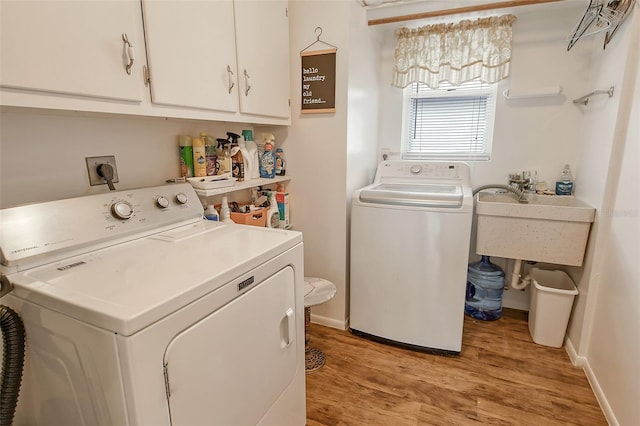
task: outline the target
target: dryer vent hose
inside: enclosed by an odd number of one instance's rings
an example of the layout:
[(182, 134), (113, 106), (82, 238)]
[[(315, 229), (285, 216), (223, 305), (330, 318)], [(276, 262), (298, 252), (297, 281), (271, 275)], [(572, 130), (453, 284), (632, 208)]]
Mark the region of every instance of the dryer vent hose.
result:
[(0, 305), (0, 329), (2, 333), (3, 346), (2, 373), (0, 384), (0, 426), (11, 426), (17, 405), (21, 383), (24, 364), (25, 348), (25, 332), (24, 325), (18, 314), (7, 306)]

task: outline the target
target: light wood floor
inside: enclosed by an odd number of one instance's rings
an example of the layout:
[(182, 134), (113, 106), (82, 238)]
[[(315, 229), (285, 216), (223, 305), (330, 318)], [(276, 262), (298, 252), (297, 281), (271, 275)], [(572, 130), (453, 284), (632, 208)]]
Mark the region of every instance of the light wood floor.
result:
[(465, 317), (462, 355), (451, 357), (422, 353), (376, 343), (339, 330), (314, 324), (310, 326), (311, 346), (323, 350), (327, 360), (323, 368), (307, 374), (307, 417), (309, 426), (328, 425), (475, 425), (479, 424), (506, 425), (603, 425), (607, 424), (582, 369), (573, 367), (564, 349), (547, 348), (533, 343), (529, 334), (525, 312), (505, 309), (502, 319), (491, 323)]

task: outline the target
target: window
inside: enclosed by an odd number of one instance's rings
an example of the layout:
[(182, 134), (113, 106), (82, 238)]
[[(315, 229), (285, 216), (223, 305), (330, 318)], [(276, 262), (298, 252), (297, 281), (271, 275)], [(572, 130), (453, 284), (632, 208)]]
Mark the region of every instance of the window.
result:
[(404, 89), (405, 110), (404, 108), (403, 159), (446, 159), (469, 160), (486, 160), (490, 159), (497, 86), (474, 80), (455, 86), (443, 81), (437, 89), (432, 89), (421, 83), (412, 83)]

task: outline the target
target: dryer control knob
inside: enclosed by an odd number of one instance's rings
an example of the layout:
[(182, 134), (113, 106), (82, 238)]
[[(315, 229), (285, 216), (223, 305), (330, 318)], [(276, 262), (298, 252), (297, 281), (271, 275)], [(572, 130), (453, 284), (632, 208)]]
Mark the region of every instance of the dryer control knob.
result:
[(410, 172), (413, 174), (420, 174), (422, 171), (422, 166), (418, 165), (414, 165), (410, 167)]
[(180, 204), (186, 204), (188, 200), (187, 196), (183, 193), (178, 193), (175, 198), (177, 203)]
[(162, 196), (160, 196), (156, 198), (156, 206), (163, 209), (169, 207), (169, 201), (166, 197)]
[(133, 206), (129, 203), (125, 201), (119, 201), (114, 203), (111, 207), (111, 212), (114, 217), (118, 219), (124, 219), (122, 220), (130, 219), (133, 215), (134, 211)]

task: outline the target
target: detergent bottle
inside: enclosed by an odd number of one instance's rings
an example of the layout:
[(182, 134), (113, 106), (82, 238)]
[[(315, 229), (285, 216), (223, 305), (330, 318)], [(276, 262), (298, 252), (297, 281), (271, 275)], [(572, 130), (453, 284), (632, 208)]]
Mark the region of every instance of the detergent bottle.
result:
[(274, 151), (274, 144), (275, 138), (272, 134), (268, 133), (263, 133), (264, 147), (264, 151), (261, 156), (259, 165), (260, 169), (260, 178), (275, 178), (275, 167), (276, 159)]

